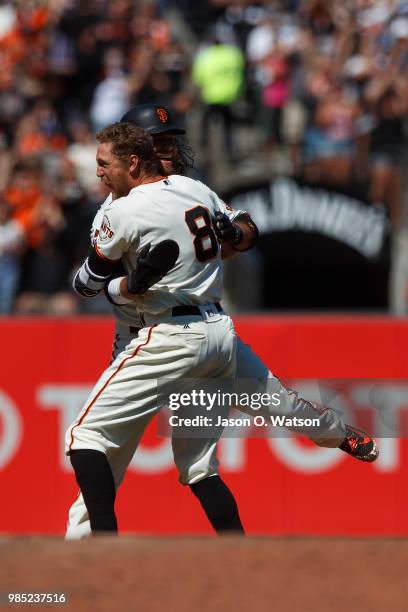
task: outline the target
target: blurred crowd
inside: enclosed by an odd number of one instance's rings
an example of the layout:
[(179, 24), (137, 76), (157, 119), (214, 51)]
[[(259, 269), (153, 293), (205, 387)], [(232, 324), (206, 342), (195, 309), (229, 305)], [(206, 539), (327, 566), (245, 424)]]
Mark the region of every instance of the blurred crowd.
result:
[(408, 104), (408, 0), (289, 0), (257, 2), (246, 0), (2, 0), (0, 10), (0, 312), (72, 314), (86, 307), (70, 291), (72, 273), (88, 249), (90, 221), (106, 195), (95, 174), (95, 132), (121, 117), (132, 105), (150, 102), (171, 106), (181, 121), (194, 112), (199, 117), (197, 146), (200, 160), (205, 164), (215, 127), (222, 135), (223, 156), (236, 168), (251, 153), (235, 136), (243, 124), (253, 131), (257, 149), (273, 154), (283, 150), (289, 162), (288, 171), (312, 182), (343, 186), (355, 182), (363, 186), (370, 201), (385, 203), (395, 229), (404, 224), (404, 183), (405, 135)]

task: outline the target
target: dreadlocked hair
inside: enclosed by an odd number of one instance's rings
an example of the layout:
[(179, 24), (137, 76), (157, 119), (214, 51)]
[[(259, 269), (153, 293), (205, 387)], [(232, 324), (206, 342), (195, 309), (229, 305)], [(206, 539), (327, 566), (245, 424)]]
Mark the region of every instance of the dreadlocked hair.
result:
[(186, 174), (188, 169), (194, 167), (194, 161), (195, 155), (193, 150), (191, 146), (182, 138), (177, 138), (176, 141), (177, 152), (177, 156), (172, 161), (175, 174)]

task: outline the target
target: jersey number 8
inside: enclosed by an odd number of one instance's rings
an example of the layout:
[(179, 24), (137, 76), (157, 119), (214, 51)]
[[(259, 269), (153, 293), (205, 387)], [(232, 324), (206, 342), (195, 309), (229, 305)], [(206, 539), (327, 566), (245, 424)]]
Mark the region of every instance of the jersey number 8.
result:
[(215, 257), (218, 251), (218, 241), (212, 225), (211, 218), (209, 212), (205, 207), (199, 205), (185, 212), (185, 221), (190, 231), (194, 236), (193, 242), (197, 259), (201, 262), (205, 262)]

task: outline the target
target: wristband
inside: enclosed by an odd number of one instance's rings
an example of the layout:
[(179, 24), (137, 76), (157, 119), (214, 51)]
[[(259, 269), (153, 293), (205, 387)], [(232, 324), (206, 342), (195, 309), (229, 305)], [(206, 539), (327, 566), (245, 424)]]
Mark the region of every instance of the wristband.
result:
[[(245, 252), (253, 248), (257, 242), (259, 237), (259, 233), (257, 227), (250, 217), (247, 213), (244, 213), (238, 217), (237, 220), (242, 221), (249, 230), (251, 235), (249, 245), (245, 248), (240, 248), (242, 249), (237, 248), (240, 241), (234, 241), (230, 244), (234, 250), (238, 252)], [(242, 239), (243, 233), (242, 228), (240, 228), (241, 232), (241, 241)]]
[(113, 304), (118, 305), (124, 305), (129, 304), (134, 302), (134, 300), (125, 297), (121, 295), (120, 290), (120, 283), (124, 277), (117, 277), (109, 281), (107, 288), (107, 292), (111, 299)]
[(77, 273), (78, 278), (81, 282), (85, 286), (89, 289), (98, 292), (102, 290), (107, 279), (101, 276), (97, 275), (90, 270), (88, 263), (88, 259), (87, 258)]

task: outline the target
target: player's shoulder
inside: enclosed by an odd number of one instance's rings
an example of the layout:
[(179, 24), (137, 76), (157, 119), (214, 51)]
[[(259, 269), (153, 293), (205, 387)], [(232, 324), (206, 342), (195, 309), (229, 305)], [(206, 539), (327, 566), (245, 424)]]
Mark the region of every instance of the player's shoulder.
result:
[(183, 175), (172, 174), (167, 177), (167, 180), (170, 185), (178, 186), (182, 186), (187, 189), (192, 189), (202, 191), (207, 193), (211, 193), (211, 189), (204, 183), (201, 180)]
[(99, 209), (94, 219), (94, 227), (96, 221), (99, 228), (102, 222), (102, 224), (107, 222), (107, 220), (114, 221), (117, 223), (121, 222), (128, 222), (126, 220), (131, 213), (132, 207), (129, 203), (131, 200), (129, 193), (127, 196), (121, 197), (114, 200), (110, 196), (110, 201), (106, 200)]
[(109, 214), (119, 215), (123, 212), (127, 213), (130, 209), (132, 204), (136, 203), (140, 198), (140, 194), (137, 194), (131, 191), (128, 195), (117, 198), (112, 202), (112, 206), (105, 208), (105, 212), (109, 212)]

